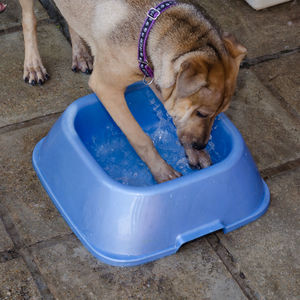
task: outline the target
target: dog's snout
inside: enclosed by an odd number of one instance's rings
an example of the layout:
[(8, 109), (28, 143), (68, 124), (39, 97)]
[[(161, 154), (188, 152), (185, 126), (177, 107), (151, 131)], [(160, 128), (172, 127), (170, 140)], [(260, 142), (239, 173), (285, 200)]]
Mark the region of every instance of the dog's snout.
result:
[(192, 145), (193, 148), (197, 150), (202, 150), (206, 147), (207, 143), (193, 142)]

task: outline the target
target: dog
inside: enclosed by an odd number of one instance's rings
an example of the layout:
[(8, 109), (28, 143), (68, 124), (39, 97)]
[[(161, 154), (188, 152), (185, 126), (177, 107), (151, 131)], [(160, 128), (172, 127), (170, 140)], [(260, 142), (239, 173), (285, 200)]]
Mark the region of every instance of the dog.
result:
[[(150, 138), (142, 130), (128, 109), (124, 96), (125, 88), (131, 84), (144, 78), (161, 101), (172, 118), (177, 130), (179, 139), (185, 150), (189, 163), (192, 167), (201, 168), (210, 166), (209, 155), (203, 150), (208, 142), (215, 117), (228, 108), (235, 89), (240, 63), (248, 51), (230, 35), (222, 33), (206, 15), (195, 1), (182, 0), (163, 2), (148, 0), (68, 0), (53, 0), (68, 23), (72, 46), (72, 70), (92, 73), (89, 80), (89, 86), (96, 94), (142, 160), (146, 163), (155, 179), (159, 183), (182, 176), (163, 160), (155, 148)], [(25, 45), (24, 80), (30, 84), (43, 84), (49, 77), (38, 52), (36, 32), (36, 21), (33, 11), (33, 0), (19, 0), (22, 7), (22, 21)], [(146, 47), (147, 61), (139, 61), (137, 53), (141, 42), (141, 29), (146, 23), (145, 19), (155, 21), (148, 36)], [(141, 68), (142, 64), (154, 72), (150, 79)], [(158, 11), (163, 6), (164, 10)]]

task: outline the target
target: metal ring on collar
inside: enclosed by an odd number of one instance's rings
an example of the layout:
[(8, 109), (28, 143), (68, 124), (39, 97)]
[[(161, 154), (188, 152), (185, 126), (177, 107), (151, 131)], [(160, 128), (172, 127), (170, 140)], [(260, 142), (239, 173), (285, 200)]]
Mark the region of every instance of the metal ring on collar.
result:
[[(151, 85), (153, 82), (154, 80), (155, 79), (150, 77), (144, 76), (143, 83), (146, 85)], [(149, 81), (146, 80), (146, 78), (151, 78), (151, 80)]]

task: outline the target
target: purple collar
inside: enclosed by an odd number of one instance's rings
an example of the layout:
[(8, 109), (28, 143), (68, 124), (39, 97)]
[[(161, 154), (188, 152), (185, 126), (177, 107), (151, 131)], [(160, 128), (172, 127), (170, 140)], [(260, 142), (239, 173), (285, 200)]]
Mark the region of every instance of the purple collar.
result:
[[(144, 83), (147, 84), (151, 84), (153, 80), (154, 74), (152, 68), (150, 67), (147, 59), (146, 48), (147, 41), (150, 31), (154, 24), (156, 20), (162, 12), (176, 4), (176, 1), (164, 1), (158, 5), (154, 8), (150, 8), (150, 9), (147, 14), (147, 17), (141, 30), (139, 41), (138, 56), (138, 60), (140, 69), (143, 73), (145, 75), (144, 78)], [(148, 77), (153, 79), (149, 83), (146, 79)]]

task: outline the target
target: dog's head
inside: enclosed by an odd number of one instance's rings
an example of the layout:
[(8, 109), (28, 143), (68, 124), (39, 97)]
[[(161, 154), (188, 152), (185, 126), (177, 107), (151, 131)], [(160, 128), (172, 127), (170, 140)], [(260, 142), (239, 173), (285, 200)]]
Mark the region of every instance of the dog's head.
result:
[(240, 62), (246, 54), (246, 50), (242, 45), (238, 44), (233, 37), (228, 35), (223, 37), (224, 51), (222, 58), (213, 51), (196, 51), (182, 57), (179, 63), (177, 76), (175, 85), (168, 91), (167, 89), (163, 91), (168, 99), (165, 103), (166, 108), (172, 117), (177, 130), (178, 136), (185, 149), (191, 165), (195, 167), (203, 167), (199, 161), (199, 155), (197, 155), (197, 151), (204, 149), (208, 142), (215, 117), (221, 112), (225, 111), (229, 106), (235, 88)]

